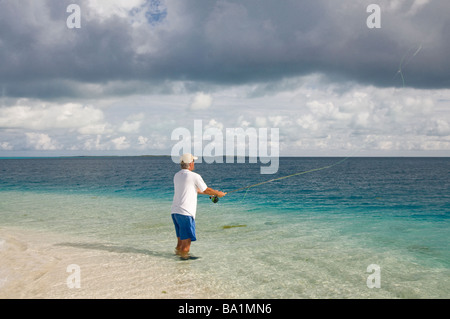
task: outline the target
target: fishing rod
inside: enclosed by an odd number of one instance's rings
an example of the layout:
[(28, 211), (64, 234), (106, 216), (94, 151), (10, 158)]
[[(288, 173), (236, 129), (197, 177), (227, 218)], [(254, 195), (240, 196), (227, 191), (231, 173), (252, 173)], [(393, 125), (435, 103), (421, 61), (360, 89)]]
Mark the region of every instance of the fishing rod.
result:
[[(240, 191), (243, 190), (248, 189), (262, 185), (268, 183), (281, 180), (292, 177), (309, 173), (327, 169), (331, 168), (346, 161), (346, 160), (351, 157), (347, 157), (331, 165), (329, 165), (322, 167), (309, 170), (296, 173), (272, 179), (258, 183), (251, 185), (235, 189), (231, 191), (227, 192), (227, 194)], [(217, 203), (220, 199), (215, 195), (211, 196), (210, 197), (210, 198), (213, 203)]]

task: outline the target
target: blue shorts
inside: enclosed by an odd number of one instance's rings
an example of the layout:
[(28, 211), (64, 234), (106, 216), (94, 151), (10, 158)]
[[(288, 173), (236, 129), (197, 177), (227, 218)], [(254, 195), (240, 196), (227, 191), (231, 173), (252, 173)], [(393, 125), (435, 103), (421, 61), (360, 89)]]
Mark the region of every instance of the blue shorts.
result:
[(191, 239), (191, 241), (196, 241), (195, 228), (195, 221), (193, 217), (179, 214), (171, 214), (173, 222), (174, 222), (176, 232), (176, 236), (182, 240), (189, 239)]

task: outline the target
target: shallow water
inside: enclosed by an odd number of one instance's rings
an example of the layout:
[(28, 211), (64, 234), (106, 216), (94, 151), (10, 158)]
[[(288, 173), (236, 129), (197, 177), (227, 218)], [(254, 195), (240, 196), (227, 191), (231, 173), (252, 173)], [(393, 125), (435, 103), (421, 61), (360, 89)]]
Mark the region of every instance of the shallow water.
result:
[[(332, 168), (263, 185), (222, 198), (217, 204), (212, 204), (206, 196), (200, 197), (197, 218), (197, 242), (192, 244), (191, 253), (200, 258), (181, 262), (173, 253), (176, 240), (170, 217), (173, 175), (179, 168), (167, 158), (132, 158), (0, 159), (1, 182), (0, 201), (0, 225), (60, 234), (68, 238), (59, 242), (60, 247), (70, 247), (89, 252), (109, 252), (133, 258), (114, 271), (116, 292), (123, 297), (134, 297), (145, 291), (145, 280), (137, 287), (130, 287), (130, 273), (141, 277), (146, 263), (159, 265), (157, 280), (174, 290), (184, 291), (182, 296), (196, 295), (233, 298), (446, 298), (450, 297), (449, 209), (449, 159), (399, 159), (351, 158)], [(275, 178), (271, 175), (259, 175), (259, 164), (197, 164), (196, 169), (210, 187), (228, 190)], [(339, 160), (331, 158), (281, 158), (279, 176), (328, 165)], [(373, 263), (380, 266), (380, 288), (368, 288), (367, 279), (371, 274), (366, 268)], [(102, 289), (104, 283), (100, 280), (90, 289)]]

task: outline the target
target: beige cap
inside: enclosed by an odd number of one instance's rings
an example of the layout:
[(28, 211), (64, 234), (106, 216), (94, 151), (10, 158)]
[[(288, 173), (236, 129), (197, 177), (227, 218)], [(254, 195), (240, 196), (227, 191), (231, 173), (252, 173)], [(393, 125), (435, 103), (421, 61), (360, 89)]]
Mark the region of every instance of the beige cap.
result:
[(196, 157), (189, 153), (186, 153), (182, 155), (180, 159), (180, 163), (184, 163), (188, 164), (199, 158), (197, 157)]

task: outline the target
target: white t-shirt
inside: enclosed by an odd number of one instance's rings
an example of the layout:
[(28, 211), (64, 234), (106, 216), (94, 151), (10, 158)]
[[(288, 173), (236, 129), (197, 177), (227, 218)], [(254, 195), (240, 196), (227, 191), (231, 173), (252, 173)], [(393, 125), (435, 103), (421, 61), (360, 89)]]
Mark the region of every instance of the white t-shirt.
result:
[(196, 211), (197, 207), (197, 199), (198, 189), (202, 192), (206, 190), (207, 186), (200, 175), (187, 169), (182, 169), (174, 175), (174, 195), (172, 207), (172, 214), (179, 214), (188, 216), (192, 216), (195, 220)]

